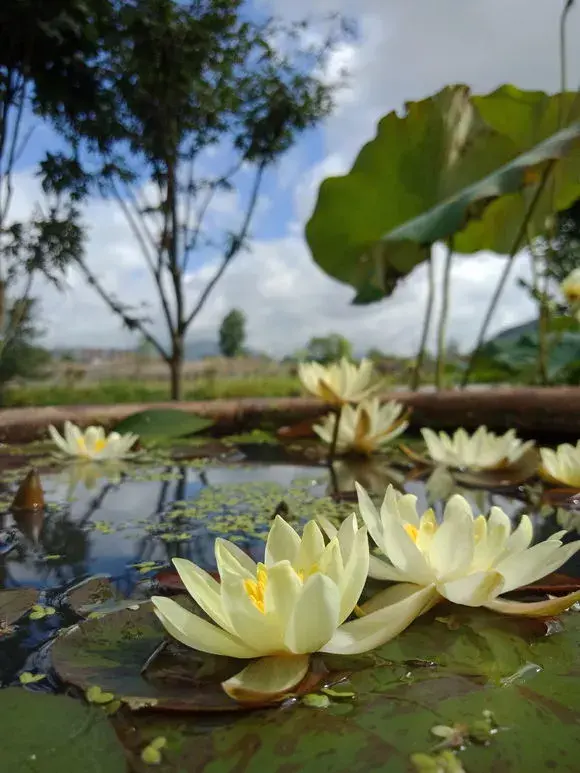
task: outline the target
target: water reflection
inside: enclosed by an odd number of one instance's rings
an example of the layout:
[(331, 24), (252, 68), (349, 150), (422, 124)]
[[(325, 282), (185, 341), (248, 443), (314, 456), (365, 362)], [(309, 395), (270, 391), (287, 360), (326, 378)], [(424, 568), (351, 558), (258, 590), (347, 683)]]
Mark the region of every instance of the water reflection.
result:
[[(342, 512), (351, 512), (354, 480), (381, 494), (389, 483), (418, 497), (420, 510), (432, 505), (440, 518), (445, 504), (441, 500), (433, 502), (424, 481), (409, 479), (379, 458), (370, 464), (341, 460), (330, 471), (326, 467), (283, 464), (226, 466), (209, 464), (203, 469), (173, 464), (151, 470), (125, 463), (105, 467), (97, 465), (70, 465), (63, 471), (41, 476), (47, 504), (45, 511), (0, 514), (0, 587), (59, 587), (95, 574), (109, 574), (122, 594), (128, 594), (143, 576), (138, 565), (149, 562), (161, 567), (177, 556), (188, 558), (212, 572), (214, 568), (214, 544), (216, 536), (228, 536), (257, 560), (263, 552), (263, 537), (281, 501), (286, 504), (291, 517), (310, 518), (322, 507), (335, 507), (333, 500), (346, 493)], [(465, 496), (479, 513), (498, 505), (517, 520), (524, 511), (532, 515), (539, 540), (561, 528), (573, 529), (579, 516), (563, 509), (533, 507), (526, 500), (526, 489), (520, 487), (508, 493), (454, 488)], [(564, 570), (580, 574), (580, 559), (577, 555)], [(2, 493), (9, 493), (7, 484), (2, 484)]]

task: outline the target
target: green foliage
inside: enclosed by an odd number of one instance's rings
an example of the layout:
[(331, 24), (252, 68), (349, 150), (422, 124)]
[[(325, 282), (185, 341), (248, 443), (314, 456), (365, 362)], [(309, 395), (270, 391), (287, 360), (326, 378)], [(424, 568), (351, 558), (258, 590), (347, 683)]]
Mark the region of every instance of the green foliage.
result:
[(2, 338), (0, 342), (0, 395), (3, 395), (6, 384), (16, 378), (36, 379), (41, 378), (45, 375), (47, 365), (50, 361), (50, 353), (35, 344), (40, 332), (34, 323), (36, 303), (34, 299), (20, 299), (11, 301), (5, 314)]
[(549, 276), (560, 284), (572, 271), (580, 266), (580, 198), (569, 208), (558, 215), (556, 235), (551, 245), (552, 251), (552, 258), (547, 269)]
[[(169, 400), (170, 396), (167, 384), (140, 382), (133, 379), (93, 384), (81, 384), (66, 386), (51, 384), (19, 386), (13, 389), (8, 385), (4, 399), (4, 405), (13, 407), (84, 404), (91, 405), (123, 403), (160, 402)], [(302, 392), (298, 377), (283, 375), (259, 376), (249, 377), (205, 379), (198, 379), (190, 386), (185, 386), (183, 398), (187, 400), (233, 399), (248, 397), (287, 397), (300, 396)]]
[[(474, 376), (480, 381), (507, 381), (517, 383), (536, 383), (538, 378), (538, 360), (539, 338), (538, 329), (519, 336), (514, 339), (509, 338), (490, 341), (483, 347)], [(550, 320), (547, 335), (548, 360), (547, 364), (550, 383), (575, 385), (579, 384), (580, 368), (580, 324), (571, 317), (556, 317)]]
[(315, 261), (326, 273), (354, 287), (357, 292), (355, 302), (368, 303), (393, 292), (398, 280), (427, 258), (429, 244), (454, 236), (454, 249), (462, 254), (487, 249), (503, 254), (510, 253), (535, 187), (549, 165), (555, 164), (554, 183), (539, 199), (528, 229), (533, 236), (545, 232), (546, 215), (552, 212), (552, 188), (556, 211), (567, 208), (579, 196), (578, 169), (580, 162), (580, 123), (557, 133), (556, 115), (562, 103), (565, 115), (569, 113), (575, 94), (548, 96), (540, 92), (525, 92), (508, 85), (484, 97), (471, 96), (466, 86), (450, 86), (428, 99), (409, 104), (403, 118), (392, 112), (379, 121), (377, 136), (362, 149), (349, 174), (323, 181), (315, 210), (306, 228), (306, 236)]
[(353, 356), (352, 345), (348, 340), (339, 334), (329, 334), (331, 335), (320, 337), (313, 337), (309, 342), (306, 349), (306, 355), (305, 359), (312, 360), (325, 364), (335, 362), (344, 357), (351, 360)]
[(246, 318), (243, 312), (237, 309), (233, 309), (224, 318), (221, 324), (219, 332), (219, 345), (222, 355), (226, 357), (235, 357), (241, 355), (243, 352), (246, 335), (245, 326)]
[[(60, 121), (58, 125), (70, 145), (71, 153), (53, 153), (43, 166), (45, 187), (55, 192), (84, 197), (92, 187), (116, 200), (128, 219), (153, 278), (168, 333), (169, 347), (153, 334), (141, 312), (114, 298), (82, 259), (77, 261), (86, 277), (126, 326), (145, 335), (167, 362), (172, 372), (172, 397), (179, 398), (185, 334), (231, 260), (245, 247), (265, 169), (291, 147), (300, 133), (314, 126), (331, 111), (334, 85), (318, 77), (329, 54), (343, 37), (343, 29), (332, 29), (322, 43), (302, 46), (304, 23), (288, 27), (274, 22), (263, 23), (246, 14), (244, 0), (130, 0), (112, 5), (113, 17), (104, 34), (100, 54), (103, 78), (98, 83), (106, 97), (100, 101), (91, 125)], [(242, 166), (253, 175), (240, 225), (232, 232), (209, 227), (205, 218), (215, 194), (237, 190)], [(206, 253), (209, 247), (221, 253), (221, 267), (192, 306), (187, 306), (184, 280), (193, 254)], [(146, 179), (155, 187), (157, 206), (142, 206), (138, 190)], [(222, 168), (212, 162), (212, 175), (204, 171), (205, 153), (216, 148), (229, 163)], [(83, 156), (89, 163), (80, 165), (79, 147), (93, 151)]]
[(177, 438), (182, 437), (200, 432), (214, 424), (212, 420), (179, 410), (169, 409), (150, 409), (135, 413), (121, 420), (115, 427), (115, 431), (121, 433), (134, 433), (144, 440), (150, 440), (168, 438)]

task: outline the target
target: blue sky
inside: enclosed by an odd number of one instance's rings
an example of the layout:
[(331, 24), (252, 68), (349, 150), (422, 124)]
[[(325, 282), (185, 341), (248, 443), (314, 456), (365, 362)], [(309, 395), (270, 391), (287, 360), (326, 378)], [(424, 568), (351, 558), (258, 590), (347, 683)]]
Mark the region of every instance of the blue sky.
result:
[[(192, 329), (190, 339), (213, 339), (222, 316), (237, 305), (248, 315), (249, 345), (273, 353), (283, 353), (303, 346), (310, 336), (338, 331), (353, 340), (359, 352), (374, 346), (397, 353), (411, 353), (417, 345), (427, 279), (420, 268), (389, 299), (365, 308), (351, 307), (352, 291), (328, 278), (313, 263), (303, 238), (304, 226), (312, 210), (319, 184), (326, 176), (347, 171), (362, 144), (373, 136), (377, 120), (388, 111), (401, 108), (406, 100), (420, 99), (450, 83), (464, 82), (483, 93), (509, 81), (523, 88), (553, 90), (558, 88), (558, 19), (560, 4), (550, 0), (411, 0), (360, 0), (355, 10), (360, 36), (338, 49), (330, 65), (331, 73), (346, 65), (350, 71), (349, 87), (341, 93), (335, 113), (318, 129), (304, 134), (294, 148), (267, 175), (252, 232), (252, 251), (236, 259)], [(92, 198), (82, 213), (89, 228), (88, 260), (108, 289), (132, 303), (149, 303), (153, 332), (161, 334), (161, 321), (152, 287), (142, 265), (138, 249), (120, 212), (112, 205)], [(34, 288), (42, 303), (48, 345), (132, 346), (136, 343), (75, 271), (70, 273), (64, 295), (40, 283)], [(503, 265), (501, 258), (485, 255), (456, 261), (453, 272), (450, 333), (465, 349), (473, 342), (493, 285)], [(19, 166), (12, 218), (26, 217), (38, 193), (33, 174), (35, 161), (56, 141), (49, 127), (37, 128)], [(497, 330), (529, 319), (536, 312), (516, 280), (528, 273), (525, 255), (517, 263), (514, 279), (507, 289), (493, 327)], [(256, 0), (260, 8), (287, 16), (338, 11), (353, 13), (353, 3), (339, 0)], [(241, 202), (234, 197), (222, 196), (210, 219), (215, 229), (236, 225), (242, 214)], [(188, 277), (188, 297), (191, 304), (216, 269), (208, 254)], [(569, 82), (580, 83), (580, 47), (569, 45)], [(569, 40), (577, 40), (580, 34), (580, 9), (574, 9), (570, 17)], [(249, 182), (246, 174), (241, 186), (242, 200)]]

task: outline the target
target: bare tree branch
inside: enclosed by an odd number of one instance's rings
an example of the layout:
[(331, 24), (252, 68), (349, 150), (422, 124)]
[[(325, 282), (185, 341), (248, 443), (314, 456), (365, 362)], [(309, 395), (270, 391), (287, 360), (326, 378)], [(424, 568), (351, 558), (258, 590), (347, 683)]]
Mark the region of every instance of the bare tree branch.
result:
[[(114, 183), (111, 186), (115, 197), (125, 216), (133, 233), (139, 244), (146, 262), (157, 287), (165, 319), (170, 330), (173, 330), (174, 326), (168, 299), (165, 292), (162, 279), (160, 262), (155, 263), (133, 213), (131, 211), (126, 199), (121, 195)], [(138, 208), (138, 204), (134, 196), (132, 200), (137, 213), (145, 230), (144, 217)]]
[[(23, 75), (16, 82), (15, 88), (7, 89), (4, 105), (2, 128), (2, 145), (0, 145), (0, 160), (3, 156), (8, 132), (8, 115), (11, 104), (16, 106), (14, 121), (10, 128), (11, 134), (6, 165), (0, 172), (0, 225), (2, 225), (8, 213), (13, 193), (12, 178), (25, 103), (25, 96), (26, 82)], [(18, 102), (14, 102), (14, 98), (19, 94)], [(2, 185), (5, 189), (5, 198), (3, 189)]]
[(120, 304), (110, 297), (97, 278), (83, 260), (77, 260), (77, 265), (85, 276), (87, 281), (111, 310), (120, 317), (129, 330), (137, 329), (143, 336), (156, 350), (165, 361), (169, 363), (169, 355), (158, 342), (144, 326), (141, 320), (129, 316)]
[(250, 223), (257, 203), (259, 190), (262, 182), (263, 176), (266, 166), (266, 162), (262, 161), (258, 167), (254, 181), (245, 217), (239, 232), (237, 236), (233, 239), (230, 247), (227, 251), (222, 260), (221, 264), (216, 273), (202, 292), (197, 303), (188, 316), (185, 321), (184, 330), (186, 330), (194, 319), (199, 314), (212, 291), (224, 273), (232, 259), (238, 254), (246, 238)]
[[(136, 193), (129, 184), (124, 184), (125, 192), (128, 198), (130, 199), (135, 211), (139, 217), (144, 231), (149, 241), (152, 248), (157, 252), (158, 241), (149, 229), (143, 211), (143, 207), (138, 200)], [(145, 202), (145, 207), (149, 209), (151, 208), (149, 202)]]
[(184, 252), (182, 262), (182, 271), (186, 272), (190, 258), (197, 246), (204, 220), (210, 204), (220, 185), (230, 180), (241, 168), (245, 159), (243, 155), (226, 173), (210, 183), (206, 192), (206, 195), (195, 216), (195, 227), (193, 224), (189, 225), (189, 215), (186, 221), (187, 233), (193, 231), (190, 241), (184, 244)]

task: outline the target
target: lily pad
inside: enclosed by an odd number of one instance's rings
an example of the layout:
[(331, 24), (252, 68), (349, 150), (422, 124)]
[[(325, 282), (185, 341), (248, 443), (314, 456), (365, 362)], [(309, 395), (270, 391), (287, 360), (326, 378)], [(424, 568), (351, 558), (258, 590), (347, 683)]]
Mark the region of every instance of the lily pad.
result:
[[(221, 688), (221, 682), (241, 671), (245, 663), (235, 659), (215, 656), (193, 650), (166, 639), (165, 631), (155, 616), (150, 601), (75, 625), (58, 638), (52, 648), (53, 665), (62, 680), (87, 692), (96, 688), (105, 693), (110, 693), (133, 709), (150, 708), (173, 711), (200, 712), (243, 710), (247, 707), (230, 699)], [(314, 667), (297, 692), (310, 691), (320, 683), (322, 670)], [(186, 606), (187, 600), (180, 598), (180, 602)]]
[(15, 622), (27, 612), (36, 603), (38, 596), (38, 591), (33, 589), (19, 589), (15, 590), (0, 590), (0, 624), (10, 625)]
[(135, 433), (143, 440), (175, 438), (185, 437), (203, 431), (215, 423), (210, 419), (176, 409), (148, 409), (131, 415), (121, 420), (115, 427), (115, 431), (121, 433)]
[[(580, 676), (577, 666), (577, 649), (580, 636), (580, 615), (571, 612), (562, 617), (563, 631), (546, 637), (545, 626), (537, 621), (520, 621), (477, 610), (442, 607), (420, 619), (400, 637), (375, 652), (352, 658), (325, 656), (325, 663), (331, 669), (342, 668), (351, 676), (345, 690), (355, 695), (344, 701), (331, 698), (325, 709), (315, 710), (301, 702), (283, 708), (250, 712), (238, 715), (172, 719), (151, 714), (134, 715), (129, 723), (122, 716), (114, 721), (137, 773), (149, 770), (140, 759), (141, 752), (158, 736), (167, 740), (159, 770), (168, 773), (203, 771), (209, 773), (250, 773), (293, 771), (316, 773), (322, 769), (331, 773), (366, 773), (370, 770), (387, 770), (391, 773), (409, 773), (411, 754), (431, 754), (437, 741), (431, 732), (434, 725), (477, 724), (490, 710), (500, 729), (484, 744), (473, 744), (456, 756), (468, 773), (489, 773), (495, 771), (546, 770), (568, 773), (577, 770), (580, 736), (576, 731), (580, 717)], [(452, 627), (436, 618), (454, 616)]]
[(117, 597), (108, 577), (104, 576), (94, 576), (77, 584), (68, 590), (66, 594), (66, 598), (71, 608), (78, 614), (82, 616), (89, 614), (106, 602), (117, 599)]
[(113, 730), (102, 711), (67, 697), (27, 691), (18, 688), (0, 690), (0, 709), (4, 742), (2, 746), (2, 769), (11, 773), (61, 773), (65, 771), (90, 771), (94, 773), (126, 773), (125, 754)]

